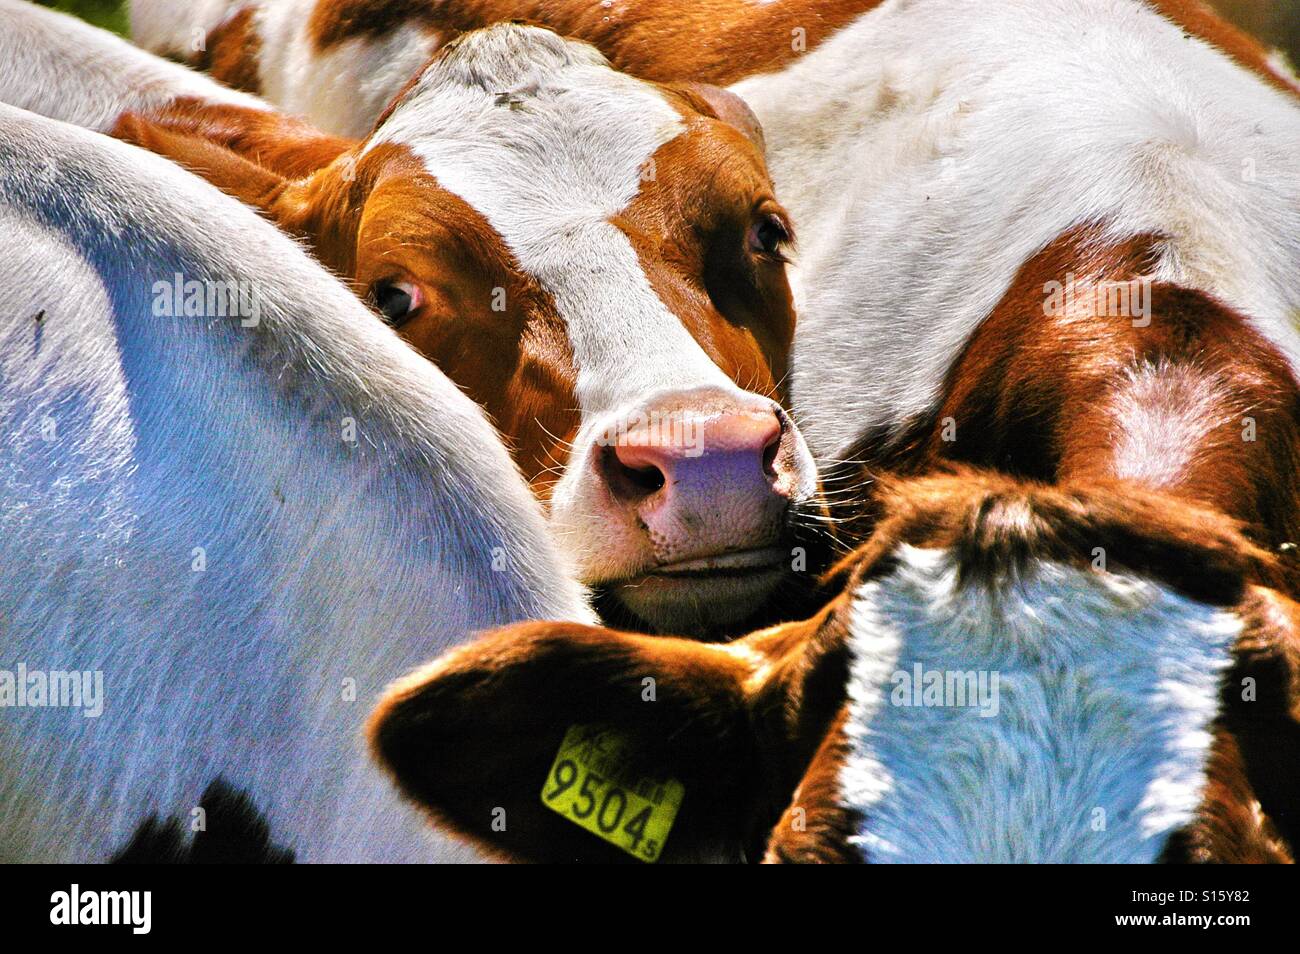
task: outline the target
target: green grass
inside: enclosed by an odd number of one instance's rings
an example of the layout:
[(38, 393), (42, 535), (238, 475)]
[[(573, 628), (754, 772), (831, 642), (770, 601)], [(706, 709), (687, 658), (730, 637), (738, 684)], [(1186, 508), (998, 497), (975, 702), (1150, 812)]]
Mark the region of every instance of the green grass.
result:
[(36, 0), (42, 5), (73, 14), (91, 23), (123, 35), (128, 34), (128, 20), (125, 1), (121, 0)]

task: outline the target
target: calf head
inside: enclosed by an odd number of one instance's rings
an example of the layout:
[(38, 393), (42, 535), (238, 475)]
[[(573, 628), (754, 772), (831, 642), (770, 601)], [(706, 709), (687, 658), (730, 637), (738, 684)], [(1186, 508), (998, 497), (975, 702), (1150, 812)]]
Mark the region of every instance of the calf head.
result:
[(394, 686), (370, 722), (375, 750), (405, 793), (438, 821), (511, 858), (612, 860), (617, 851), (543, 806), (539, 794), (566, 726), (608, 724), (629, 736), (649, 769), (682, 780), (686, 794), (661, 858), (790, 861), (1225, 861), (1289, 859), (1300, 783), (1300, 607), (1263, 585), (1276, 569), (1218, 515), (1117, 486), (1053, 489), (967, 474), (901, 483), (885, 493), (885, 515), (874, 538), (851, 560), (845, 592), (813, 620), (767, 629), (725, 646), (553, 623), (512, 627), (456, 651)]
[(761, 607), (791, 571), (790, 519), (816, 492), (815, 465), (782, 402), (794, 321), (783, 261), (792, 230), (764, 168), (758, 126), (740, 99), (715, 87), (652, 85), (615, 72), (592, 47), (523, 24), (503, 24), (451, 41), (399, 97), (363, 144), (310, 134), (286, 119), (284, 136), (265, 129), (274, 116), (178, 104), (161, 116), (124, 118), (118, 134), (177, 159), (309, 240), (325, 263), (346, 276), (394, 327), (487, 409), (508, 441), (587, 583), (599, 586), (610, 604), (655, 628), (704, 630), (735, 625)]

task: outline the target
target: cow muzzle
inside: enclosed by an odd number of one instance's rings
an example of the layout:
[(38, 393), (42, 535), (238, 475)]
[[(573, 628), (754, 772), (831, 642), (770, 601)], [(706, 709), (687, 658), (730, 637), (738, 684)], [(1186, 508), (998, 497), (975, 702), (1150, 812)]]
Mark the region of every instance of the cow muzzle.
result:
[(553, 501), (553, 519), (577, 536), (580, 572), (640, 621), (655, 629), (695, 635), (752, 618), (800, 565), (790, 534), (792, 508), (816, 494), (816, 467), (794, 423), (777, 403), (754, 394), (710, 388), (662, 395), (632, 411), (613, 415), (580, 437), (570, 468), (577, 471), (569, 496), (558, 492)]

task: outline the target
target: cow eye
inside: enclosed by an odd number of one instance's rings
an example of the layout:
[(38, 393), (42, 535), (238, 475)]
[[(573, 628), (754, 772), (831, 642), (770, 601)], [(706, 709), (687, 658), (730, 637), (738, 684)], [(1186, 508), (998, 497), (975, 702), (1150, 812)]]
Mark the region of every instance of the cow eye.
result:
[(421, 295), (418, 287), (412, 284), (403, 282), (380, 282), (373, 287), (372, 294), (376, 308), (388, 323), (395, 328), (399, 328), (408, 321), (421, 304)]
[(782, 262), (787, 261), (782, 250), (791, 242), (791, 233), (783, 218), (775, 213), (764, 213), (751, 225), (748, 235), (748, 246), (751, 253)]

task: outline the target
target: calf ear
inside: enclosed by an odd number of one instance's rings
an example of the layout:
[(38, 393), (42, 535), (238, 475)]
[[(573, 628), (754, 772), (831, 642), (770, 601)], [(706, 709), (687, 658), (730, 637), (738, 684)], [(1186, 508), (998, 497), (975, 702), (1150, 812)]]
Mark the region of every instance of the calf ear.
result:
[(298, 179), (319, 171), (361, 145), (358, 141), (327, 134), (298, 119), (274, 111), (216, 104), (182, 97), (144, 117), (152, 124), (224, 147), (268, 170), (290, 179)]
[(675, 85), (677, 90), (702, 113), (713, 116), (737, 129), (756, 146), (760, 154), (766, 154), (765, 138), (760, 121), (744, 99), (724, 88), (704, 83), (688, 82)]
[(1273, 590), (1252, 587), (1237, 610), (1244, 624), (1236, 649), (1235, 664), (1224, 680), (1222, 727), (1234, 736), (1251, 786), (1265, 814), (1271, 817), (1289, 845), (1300, 846), (1300, 788), (1298, 770), (1300, 763), (1300, 604)]
[(290, 190), (290, 182), (286, 177), (244, 158), (231, 149), (196, 134), (176, 129), (167, 124), (137, 114), (129, 113), (121, 117), (113, 130), (113, 136), (170, 159), (248, 205), (261, 209), (282, 225), (292, 218), (293, 195), (285, 196)]
[(628, 741), (635, 774), (680, 780), (686, 793), (659, 858), (679, 861), (707, 857), (740, 858), (746, 851), (761, 852), (763, 841), (753, 843), (759, 785), (759, 758), (745, 690), (756, 656), (680, 639), (638, 636), (566, 623), (523, 624), (493, 633), (393, 685), (370, 720), (369, 731), (374, 752), (405, 794), (441, 824), (509, 859), (532, 861), (629, 861), (633, 858), (542, 804), (542, 793), (567, 730), (574, 725), (610, 727)]
[(117, 137), (168, 158), (246, 204), (260, 210), (285, 231), (310, 242), (319, 261), (343, 276), (350, 275), (355, 266), (356, 197), (365, 191), (359, 184), (355, 151), (339, 154), (334, 160), (309, 173), (281, 171), (311, 167), (305, 156), (278, 155), (275, 168), (247, 159), (238, 149), (263, 158), (252, 141), (239, 140), (230, 145), (209, 125), (199, 132), (170, 122), (128, 113), (119, 120), (112, 133)]

